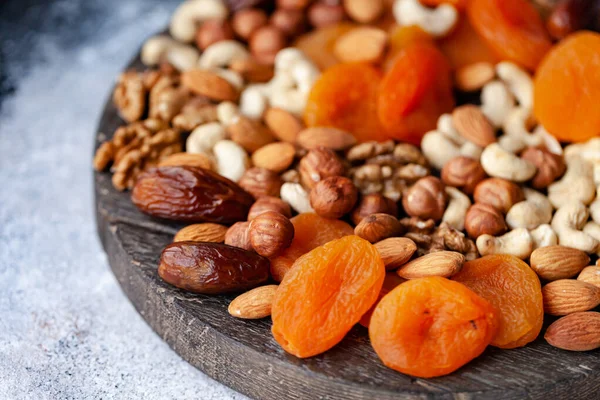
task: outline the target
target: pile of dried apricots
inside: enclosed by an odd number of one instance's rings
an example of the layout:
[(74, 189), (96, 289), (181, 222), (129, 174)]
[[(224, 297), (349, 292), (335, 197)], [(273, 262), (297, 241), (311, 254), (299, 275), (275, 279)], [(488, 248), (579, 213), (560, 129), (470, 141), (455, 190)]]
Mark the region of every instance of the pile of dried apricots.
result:
[(133, 203), (152, 217), (188, 223), (163, 251), (157, 273), (165, 281), (183, 290), (210, 295), (243, 292), (228, 306), (231, 316), (250, 319), (272, 317), (272, 335), (284, 350), (300, 358), (316, 356), (337, 345), (357, 323), (367, 328), (373, 350), (385, 365), (401, 373), (424, 378), (448, 375), (482, 354), (489, 345), (507, 350), (525, 346), (538, 338), (546, 318), (555, 319), (544, 335), (550, 346), (580, 352), (600, 348), (600, 313), (592, 310), (600, 305), (600, 264), (590, 265), (600, 253), (600, 117), (596, 102), (600, 95), (600, 34), (594, 32), (599, 7), (591, 1), (564, 0), (549, 8), (546, 2), (519, 0), (257, 0), (187, 0), (174, 12), (169, 33), (148, 39), (141, 52), (144, 69), (124, 72), (114, 92), (115, 105), (125, 124), (98, 148), (93, 164), (99, 172), (112, 165), (113, 183), (118, 190), (130, 189)]

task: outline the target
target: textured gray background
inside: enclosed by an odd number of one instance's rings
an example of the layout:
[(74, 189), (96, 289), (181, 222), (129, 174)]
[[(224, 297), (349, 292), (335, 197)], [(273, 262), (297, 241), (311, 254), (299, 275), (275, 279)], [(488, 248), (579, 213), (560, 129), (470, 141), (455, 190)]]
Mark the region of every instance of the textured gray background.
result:
[(123, 295), (110, 271), (96, 234), (93, 209), (91, 159), (95, 129), (103, 103), (116, 76), (146, 37), (165, 26), (177, 0), (28, 1), (20, 0), (2, 0), (0, 6), (0, 226), (0, 399), (138, 399), (240, 399), (244, 397), (217, 383), (185, 363), (148, 327)]

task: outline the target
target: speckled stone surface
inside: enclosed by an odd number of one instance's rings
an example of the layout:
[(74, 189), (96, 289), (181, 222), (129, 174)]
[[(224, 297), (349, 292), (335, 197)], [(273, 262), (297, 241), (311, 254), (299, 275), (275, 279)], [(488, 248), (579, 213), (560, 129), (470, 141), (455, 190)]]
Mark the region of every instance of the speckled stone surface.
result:
[(114, 0), (92, 1), (5, 0), (0, 3), (0, 388), (0, 399), (242, 399), (246, 398), (207, 377), (179, 358), (145, 323), (122, 293), (110, 270), (96, 234), (93, 208), (91, 158), (95, 129), (101, 109), (114, 79), (145, 38), (165, 26), (178, 0)]

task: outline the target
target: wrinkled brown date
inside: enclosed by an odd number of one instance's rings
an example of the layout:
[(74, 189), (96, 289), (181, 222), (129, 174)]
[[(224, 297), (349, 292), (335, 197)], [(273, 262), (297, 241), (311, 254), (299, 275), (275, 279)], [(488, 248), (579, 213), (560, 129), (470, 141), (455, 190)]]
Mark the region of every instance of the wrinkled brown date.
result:
[(166, 219), (189, 222), (213, 222), (226, 224), (246, 220), (248, 212), (254, 201), (253, 197), (235, 183), (211, 171), (197, 167), (162, 167), (149, 170), (140, 175), (132, 191), (132, 201), (141, 211), (152, 216)]
[(169, 245), (163, 250), (158, 271), (160, 277), (169, 284), (188, 291), (205, 294), (216, 294), (243, 291), (253, 288), (268, 280), (270, 264), (268, 259), (253, 252), (222, 244), (205, 242), (177, 242)]

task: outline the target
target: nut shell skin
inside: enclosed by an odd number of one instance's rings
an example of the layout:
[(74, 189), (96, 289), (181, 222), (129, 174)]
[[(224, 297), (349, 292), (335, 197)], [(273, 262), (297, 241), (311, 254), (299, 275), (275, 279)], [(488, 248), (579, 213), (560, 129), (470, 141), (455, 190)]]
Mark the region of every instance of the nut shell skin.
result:
[(334, 176), (341, 176), (345, 175), (346, 169), (342, 162), (335, 152), (324, 147), (317, 147), (319, 148), (312, 149), (300, 160), (298, 169), (300, 174), (301, 181), (304, 186), (311, 189), (318, 181)]
[(517, 184), (501, 178), (489, 178), (480, 182), (476, 187), (473, 195), (476, 203), (486, 204), (491, 206), (503, 213), (507, 213), (513, 205), (525, 199), (523, 191)]
[(350, 179), (337, 176), (328, 178), (318, 182), (313, 188), (310, 193), (310, 201), (311, 205), (317, 214), (326, 218), (336, 219), (340, 218), (351, 211), (355, 204), (358, 198), (358, 190)]
[(425, 219), (433, 219), (437, 221), (441, 220), (447, 206), (448, 198), (444, 188), (444, 184), (436, 177), (429, 176), (419, 180), (409, 189), (402, 200), (402, 204), (405, 210), (408, 215)]
[(547, 187), (563, 175), (566, 169), (566, 165), (562, 156), (551, 153), (544, 149), (529, 147), (521, 154), (521, 158), (530, 162), (537, 167), (537, 172), (530, 183), (535, 189), (542, 189)]
[(475, 239), (481, 235), (486, 234), (497, 236), (506, 232), (508, 228), (503, 215), (498, 210), (491, 206), (486, 204), (476, 203), (468, 209), (465, 219), (465, 229), (471, 238)]
[(277, 197), (269, 196), (263, 196), (255, 202), (253, 206), (250, 209), (248, 216), (248, 221), (252, 221), (254, 219), (259, 215), (267, 211), (274, 211), (279, 213), (283, 215), (288, 218), (292, 218), (292, 213), (290, 205)]
[(249, 226), (250, 222), (242, 221), (234, 224), (228, 229), (225, 235), (224, 242), (227, 245), (239, 248), (250, 251), (253, 251), (252, 245), (250, 241), (249, 234)]
[(398, 214), (398, 207), (394, 201), (378, 193), (375, 193), (362, 196), (351, 214), (351, 219), (356, 226), (365, 218), (372, 214), (382, 213), (391, 215), (397, 218)]
[(248, 232), (252, 246), (257, 253), (266, 257), (272, 257), (277, 255), (290, 246), (294, 236), (294, 226), (286, 216), (274, 211), (268, 211), (259, 215), (250, 222), (249, 228)]
[(395, 217), (388, 214), (380, 213), (376, 214), (373, 214), (363, 219), (355, 228), (354, 234), (372, 243), (376, 243), (387, 238), (401, 235), (404, 230), (402, 224)]
[(441, 179), (446, 185), (458, 188), (467, 194), (472, 194), (478, 183), (485, 179), (486, 174), (479, 161), (465, 156), (460, 156), (454, 158), (444, 165), (441, 171)]

